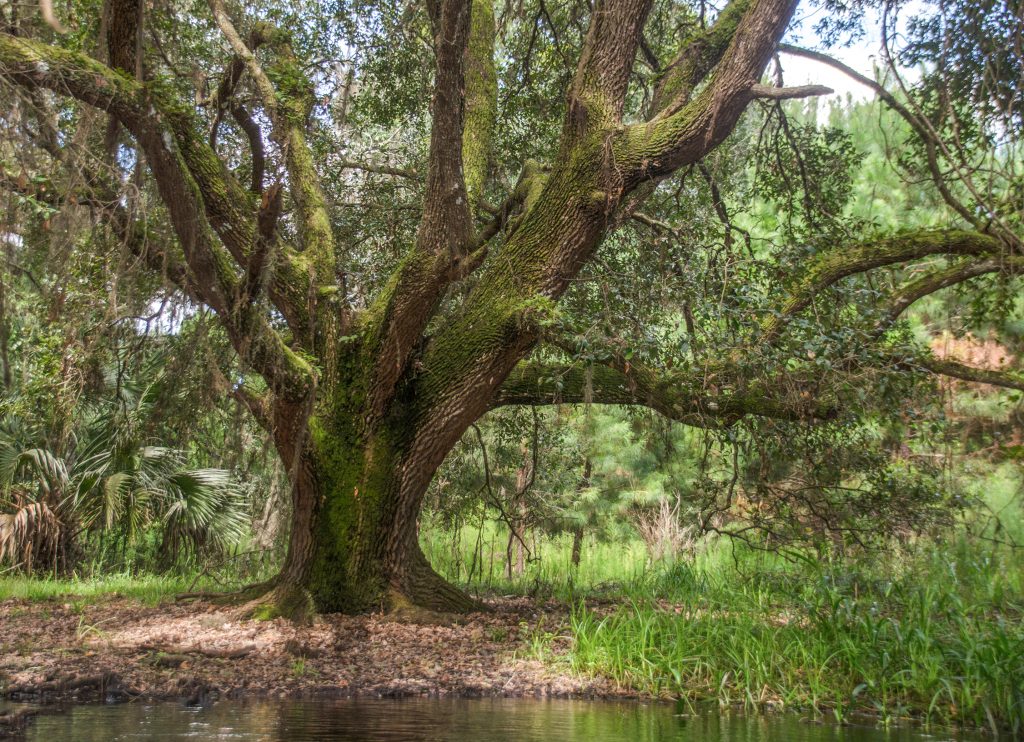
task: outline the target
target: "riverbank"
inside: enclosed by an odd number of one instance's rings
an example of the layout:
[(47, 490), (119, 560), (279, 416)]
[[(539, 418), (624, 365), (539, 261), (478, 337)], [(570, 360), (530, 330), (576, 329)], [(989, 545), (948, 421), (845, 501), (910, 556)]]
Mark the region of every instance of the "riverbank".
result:
[[(840, 723), (863, 715), (887, 726), (911, 721), (943, 727), (972, 727), (1019, 736), (1024, 728), (1024, 550), (962, 537), (939, 542), (923, 539), (894, 547), (885, 561), (872, 554), (831, 561), (791, 560), (718, 542), (688, 561), (666, 562), (643, 569), (631, 544), (588, 544), (580, 568), (546, 575), (542, 570), (568, 562), (570, 553), (553, 541), (516, 579), (495, 580), (479, 570), (466, 588), (489, 603), (493, 611), (431, 626), (397, 622), (387, 615), (323, 616), (311, 627), (298, 627), (283, 621), (239, 621), (231, 610), (207, 603), (176, 603), (172, 596), (184, 590), (213, 588), (193, 576), (111, 575), (79, 580), (0, 578), (0, 697), (41, 702), (158, 699), (198, 702), (214, 698), (413, 697), (680, 698), (685, 709), (740, 706), (744, 711), (789, 710)], [(433, 548), (434, 560), (452, 581), (470, 572), (471, 554), (454, 566)]]
[(540, 626), (549, 629), (567, 624), (567, 607), (555, 602), (539, 604), (524, 597), (490, 600), (491, 612), (470, 614), (452, 625), (423, 625), (397, 622), (384, 615), (322, 616), (311, 626), (299, 627), (280, 619), (269, 621), (240, 620), (225, 608), (204, 602), (145, 604), (129, 598), (111, 597), (84, 604), (70, 598), (36, 602), (16, 598), (0, 602), (0, 693), (5, 699), (48, 703), (143, 699), (177, 699), (196, 702), (213, 697), (285, 697), (508, 696), (600, 698), (635, 697), (641, 695), (609, 680), (581, 676), (531, 658), (529, 644)]

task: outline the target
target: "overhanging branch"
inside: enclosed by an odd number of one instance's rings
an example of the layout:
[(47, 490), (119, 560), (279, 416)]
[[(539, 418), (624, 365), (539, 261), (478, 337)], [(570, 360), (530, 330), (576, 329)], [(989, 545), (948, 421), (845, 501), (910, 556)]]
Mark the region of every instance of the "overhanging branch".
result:
[(1024, 376), (1016, 372), (1004, 370), (983, 369), (967, 365), (948, 358), (940, 359), (933, 354), (929, 354), (923, 357), (914, 360), (913, 364), (933, 373), (974, 383), (987, 384), (1000, 387), (1024, 391)]
[(780, 335), (794, 315), (806, 308), (821, 291), (846, 277), (888, 265), (894, 265), (933, 255), (971, 255), (998, 256), (1002, 250), (999, 241), (989, 235), (959, 230), (938, 230), (912, 233), (829, 251), (815, 256), (782, 303), (762, 324), (759, 343), (770, 344)]
[(967, 260), (956, 263), (942, 270), (934, 271), (904, 285), (891, 298), (886, 319), (889, 325), (893, 322), (916, 301), (939, 290), (953, 286), (979, 276), (1004, 271), (1012, 266), (1021, 269), (1023, 260), (1017, 259), (1007, 259), (992, 258), (981, 260)]
[(187, 112), (163, 99), (168, 93), (139, 84), (87, 56), (0, 32), (0, 74), (24, 89), (46, 88), (108, 112), (125, 126), (142, 148), (185, 257), (190, 290), (218, 314), (237, 351), (247, 358), (273, 389), (287, 397), (304, 397), (312, 380), (312, 369), (285, 345), (263, 315), (239, 304), (239, 274), (235, 254), (246, 255), (254, 236), (253, 218), (244, 210), (250, 198), (216, 156)]

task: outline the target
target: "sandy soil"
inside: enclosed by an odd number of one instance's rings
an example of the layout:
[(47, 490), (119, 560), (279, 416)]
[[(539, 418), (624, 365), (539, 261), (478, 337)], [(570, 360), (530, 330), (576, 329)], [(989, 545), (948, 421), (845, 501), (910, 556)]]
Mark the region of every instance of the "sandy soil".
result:
[(296, 626), (280, 619), (271, 621), (238, 620), (229, 610), (206, 603), (170, 604), (148, 607), (121, 597), (93, 605), (0, 601), (0, 698), (47, 702), (172, 698), (198, 702), (220, 696), (391, 696), (408, 695), (622, 697), (636, 694), (603, 679), (580, 677), (527, 657), (529, 640), (539, 632), (564, 633), (565, 607), (557, 604), (539, 605), (526, 599), (503, 599), (491, 602), (492, 612), (471, 614), (455, 625), (422, 625), (396, 622), (382, 615), (320, 617), (313, 626)]

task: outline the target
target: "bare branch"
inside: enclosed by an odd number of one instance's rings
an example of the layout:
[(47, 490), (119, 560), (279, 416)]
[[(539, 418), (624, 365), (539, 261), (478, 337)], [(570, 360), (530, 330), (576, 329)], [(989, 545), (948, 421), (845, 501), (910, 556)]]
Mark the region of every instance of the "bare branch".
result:
[(833, 89), (820, 85), (811, 85), (787, 87), (777, 87), (758, 84), (751, 87), (751, 93), (756, 99), (786, 100), (834, 94)]
[(57, 17), (53, 8), (52, 0), (39, 0), (39, 5), (41, 14), (44, 20), (56, 33), (63, 34), (67, 33), (68, 29), (61, 22)]
[(928, 169), (933, 183), (946, 204), (970, 224), (980, 231), (986, 231), (987, 224), (950, 191), (947, 175), (942, 172), (939, 163), (939, 153), (942, 143), (928, 122), (913, 112), (883, 86), (874, 80), (859, 73), (847, 65), (823, 53), (786, 44), (780, 44), (778, 48), (780, 52), (816, 61), (839, 71), (850, 78), (870, 89), (891, 109), (908, 123), (924, 145)]
[(339, 164), (342, 169), (353, 169), (380, 174), (396, 176), (412, 180), (420, 180), (421, 176), (414, 169), (408, 168), (401, 168), (384, 165), (360, 162), (346, 159), (341, 161)]

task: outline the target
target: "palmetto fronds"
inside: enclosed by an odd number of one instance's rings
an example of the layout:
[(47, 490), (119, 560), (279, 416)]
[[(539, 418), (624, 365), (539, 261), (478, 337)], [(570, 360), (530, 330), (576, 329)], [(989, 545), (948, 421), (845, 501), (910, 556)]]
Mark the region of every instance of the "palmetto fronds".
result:
[(62, 525), (54, 512), (43, 502), (26, 502), (15, 507), (13, 512), (0, 512), (0, 564), (9, 562), (27, 572), (38, 566), (51, 563), (58, 551)]
[(117, 534), (130, 542), (152, 527), (159, 530), (164, 555), (171, 560), (182, 552), (208, 548), (225, 548), (241, 539), (247, 522), (243, 496), (231, 474), (222, 469), (190, 469), (185, 451), (146, 444), (147, 426), (155, 399), (154, 383), (126, 394), (122, 393), (113, 403), (96, 410), (77, 430), (76, 444), (65, 460), (16, 425), (8, 425), (0, 433), (0, 563), (7, 562), (27, 571), (40, 563), (39, 555), (56, 553), (58, 542), (72, 536), (68, 529)]

